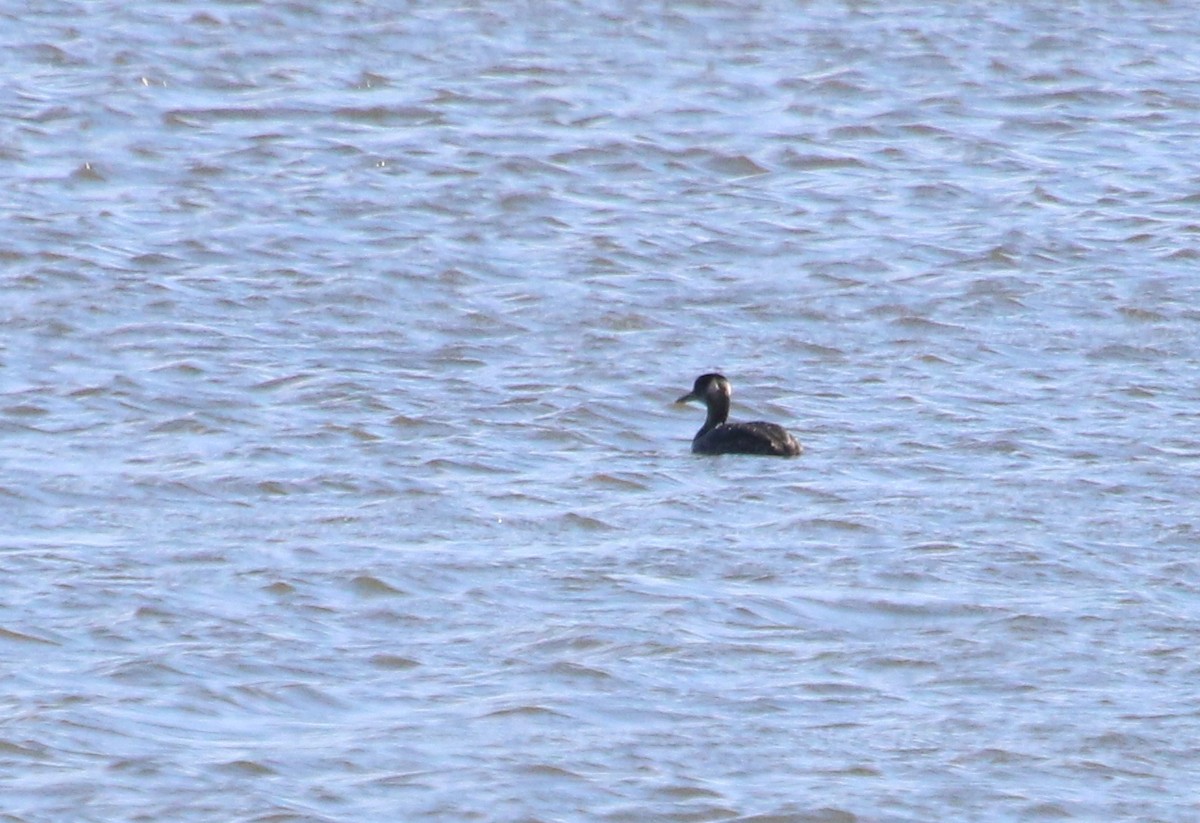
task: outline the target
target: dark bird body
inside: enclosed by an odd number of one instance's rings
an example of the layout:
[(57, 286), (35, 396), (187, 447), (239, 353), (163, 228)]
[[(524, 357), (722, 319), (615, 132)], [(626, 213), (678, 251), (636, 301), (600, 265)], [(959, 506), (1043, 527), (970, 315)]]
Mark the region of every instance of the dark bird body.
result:
[(704, 402), (707, 408), (706, 421), (692, 440), (692, 451), (701, 454), (743, 454), (777, 456), (798, 456), (803, 449), (792, 435), (779, 425), (765, 421), (742, 422), (727, 422), (731, 396), (731, 384), (722, 374), (709, 373), (697, 378), (690, 393), (679, 398), (676, 402), (681, 403), (697, 400)]

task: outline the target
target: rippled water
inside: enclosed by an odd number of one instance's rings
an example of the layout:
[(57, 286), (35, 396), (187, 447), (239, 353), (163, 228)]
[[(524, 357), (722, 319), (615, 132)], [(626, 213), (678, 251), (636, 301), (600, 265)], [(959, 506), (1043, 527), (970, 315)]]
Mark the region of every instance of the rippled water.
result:
[[(4, 820), (538, 820), (673, 821), (1192, 820), (1200, 817), (1200, 524), (1200, 214), (1200, 19), (1187, 3), (571, 3), (466, 4), (67, 2), (0, 5), (0, 439), (0, 701), (0, 793)], [(670, 402), (711, 368), (734, 380), (736, 415), (782, 421), (807, 445), (800, 460), (695, 457), (687, 450), (702, 413)]]

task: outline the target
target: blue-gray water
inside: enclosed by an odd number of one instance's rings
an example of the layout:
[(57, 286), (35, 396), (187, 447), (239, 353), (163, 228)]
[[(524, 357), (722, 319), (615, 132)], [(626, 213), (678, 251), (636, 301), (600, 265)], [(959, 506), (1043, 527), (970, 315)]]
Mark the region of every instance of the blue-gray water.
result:
[[(1062, 821), (1186, 821), (1200, 819), (1200, 53), (1200, 19), (1191, 3), (669, 3), (33, 2), (0, 4), (0, 813), (3, 821)], [(798, 461), (690, 455), (701, 410), (670, 405), (699, 373), (719, 368), (734, 380), (735, 415), (784, 422), (808, 447)]]

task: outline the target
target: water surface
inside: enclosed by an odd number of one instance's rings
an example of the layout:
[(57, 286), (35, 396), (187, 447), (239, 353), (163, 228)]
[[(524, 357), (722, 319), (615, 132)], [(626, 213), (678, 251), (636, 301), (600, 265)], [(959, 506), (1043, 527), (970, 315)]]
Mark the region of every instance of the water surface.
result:
[[(1198, 495), (1200, 367), (1199, 25), (1187, 4), (629, 3), (439, 4), (63, 2), (0, 6), (0, 459), (1, 783), (5, 820), (686, 820), (827, 821), (1190, 820), (1200, 814)], [(698, 458), (687, 450), (702, 413), (670, 405), (699, 373), (719, 368), (734, 381), (734, 415), (782, 421), (807, 445), (802, 459)]]

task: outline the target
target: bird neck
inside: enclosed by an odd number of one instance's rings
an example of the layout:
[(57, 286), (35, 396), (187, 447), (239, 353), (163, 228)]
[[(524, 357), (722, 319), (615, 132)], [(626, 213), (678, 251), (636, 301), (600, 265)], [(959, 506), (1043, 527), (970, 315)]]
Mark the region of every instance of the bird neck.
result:
[(697, 436), (702, 436), (718, 426), (726, 422), (728, 416), (730, 403), (728, 397), (720, 396), (708, 398), (706, 421)]

